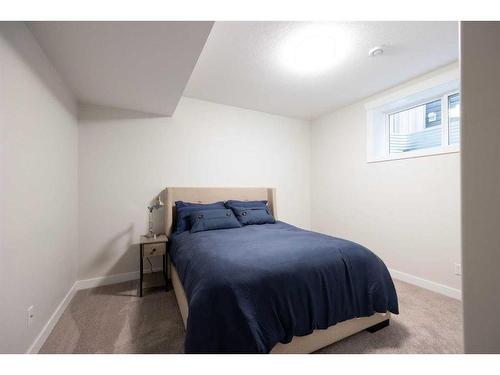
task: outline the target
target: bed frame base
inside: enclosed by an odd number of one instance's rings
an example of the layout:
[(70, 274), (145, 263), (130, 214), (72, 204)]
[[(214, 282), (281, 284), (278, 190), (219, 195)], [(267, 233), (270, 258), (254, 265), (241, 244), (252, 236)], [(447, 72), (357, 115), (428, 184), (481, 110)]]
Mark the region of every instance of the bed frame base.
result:
[[(275, 345), (271, 351), (271, 354), (304, 354), (311, 353), (322, 348), (347, 337), (364, 330), (373, 333), (389, 325), (390, 317), (390, 312), (382, 314), (375, 314), (369, 317), (356, 318), (347, 321), (341, 322), (324, 330), (316, 330), (312, 333), (308, 335), (299, 337), (295, 336), (290, 343), (286, 344), (279, 343)], [(173, 287), (185, 329), (187, 325), (188, 311), (188, 304), (184, 289), (182, 285), (174, 265), (170, 263), (171, 278)]]

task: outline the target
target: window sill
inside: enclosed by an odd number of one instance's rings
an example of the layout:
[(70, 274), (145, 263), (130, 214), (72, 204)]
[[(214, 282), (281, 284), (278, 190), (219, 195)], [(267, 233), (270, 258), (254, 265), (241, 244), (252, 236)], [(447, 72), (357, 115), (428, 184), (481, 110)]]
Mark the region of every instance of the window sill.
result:
[(459, 145), (450, 145), (452, 146), (440, 147), (431, 149), (427, 149), (414, 151), (395, 154), (377, 158), (368, 158), (366, 163), (374, 163), (391, 161), (404, 159), (417, 158), (446, 154), (459, 153), (460, 149)]

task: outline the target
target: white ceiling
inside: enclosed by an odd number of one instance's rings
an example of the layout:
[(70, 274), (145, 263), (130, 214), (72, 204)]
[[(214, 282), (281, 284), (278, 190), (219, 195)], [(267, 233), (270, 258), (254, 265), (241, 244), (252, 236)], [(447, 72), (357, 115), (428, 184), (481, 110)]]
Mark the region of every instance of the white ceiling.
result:
[(176, 107), (212, 27), (213, 22), (29, 22), (28, 26), (53, 64), (80, 102), (127, 109), (156, 114), (171, 116)]
[[(289, 22), (216, 22), (186, 88), (184, 95), (196, 98), (266, 112), (307, 119), (313, 119), (332, 110), (403, 82), (414, 77), (458, 59), (458, 22), (336, 22), (321, 24), (323, 28), (330, 30), (337, 36), (337, 42), (346, 44), (345, 54), (328, 70), (320, 74), (301, 74), (286, 68), (283, 59), (283, 49), (289, 39), (306, 28), (315, 27), (319, 23)], [(368, 50), (377, 45), (384, 45), (384, 55), (376, 57), (368, 57)]]

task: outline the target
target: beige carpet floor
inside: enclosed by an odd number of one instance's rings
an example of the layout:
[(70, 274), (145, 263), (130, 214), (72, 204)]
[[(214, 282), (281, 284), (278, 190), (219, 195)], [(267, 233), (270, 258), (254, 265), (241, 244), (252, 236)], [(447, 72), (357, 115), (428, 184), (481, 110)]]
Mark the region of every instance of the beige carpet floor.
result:
[[(147, 289), (143, 298), (137, 297), (137, 282), (132, 281), (119, 284), (78, 291), (41, 349), (40, 353), (183, 353), (184, 331), (173, 290), (165, 292), (160, 288)], [(463, 353), (461, 302), (403, 282), (395, 281), (400, 304), (400, 314), (392, 318), (391, 325), (373, 334), (362, 332), (324, 348), (317, 352), (325, 354), (342, 353)]]

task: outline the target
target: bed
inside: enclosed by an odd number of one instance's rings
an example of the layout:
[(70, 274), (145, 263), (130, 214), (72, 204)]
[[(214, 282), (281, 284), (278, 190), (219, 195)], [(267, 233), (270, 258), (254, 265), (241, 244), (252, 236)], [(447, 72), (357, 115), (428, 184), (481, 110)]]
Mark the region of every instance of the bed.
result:
[(191, 233), (174, 234), (176, 201), (207, 203), (230, 200), (267, 200), (270, 212), (277, 218), (275, 190), (271, 188), (166, 188), (162, 194), (165, 205), (165, 231), (169, 239), (169, 251), (171, 259), (169, 270), (175, 294), (186, 331), (185, 352), (190, 353), (310, 353), (365, 329), (373, 333), (389, 324), (391, 312), (398, 313), (397, 297), (390, 275), (382, 261), (368, 250), (352, 242), (300, 229), (279, 221), (274, 224), (250, 225), (240, 228)]

